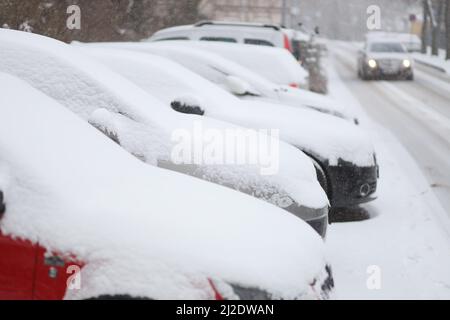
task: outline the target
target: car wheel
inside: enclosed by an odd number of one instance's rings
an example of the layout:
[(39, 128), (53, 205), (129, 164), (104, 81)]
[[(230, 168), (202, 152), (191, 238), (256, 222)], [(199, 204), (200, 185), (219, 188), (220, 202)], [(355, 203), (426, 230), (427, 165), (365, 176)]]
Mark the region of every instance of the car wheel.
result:
[(415, 80), (414, 79), (414, 75), (412, 72), (411, 74), (407, 76), (406, 80), (411, 81)]

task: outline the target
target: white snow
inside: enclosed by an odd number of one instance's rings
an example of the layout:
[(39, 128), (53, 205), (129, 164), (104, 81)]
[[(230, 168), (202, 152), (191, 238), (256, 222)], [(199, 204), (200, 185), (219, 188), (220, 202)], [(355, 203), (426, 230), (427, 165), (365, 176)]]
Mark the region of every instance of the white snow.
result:
[(151, 94), (158, 96), (168, 104), (174, 99), (179, 92), (189, 91), (196, 96), (202, 97), (205, 102), (203, 108), (208, 116), (240, 125), (256, 129), (278, 129), (283, 140), (309, 153), (328, 160), (330, 165), (337, 165), (340, 158), (360, 166), (374, 166), (373, 147), (368, 136), (358, 127), (344, 120), (315, 111), (304, 108), (296, 108), (283, 105), (260, 101), (241, 101), (186, 69), (162, 57), (158, 58), (153, 55), (148, 55), (109, 49), (94, 49), (87, 47), (85, 52), (91, 52), (97, 59), (123, 75)]
[[(196, 137), (193, 125), (194, 120), (201, 122), (204, 128), (222, 131), (239, 128), (234, 125), (221, 122), (210, 118), (181, 114), (170, 109), (159, 100), (136, 86), (124, 78), (78, 52), (75, 48), (58, 41), (36, 35), (0, 29), (0, 58), (2, 62), (0, 70), (20, 77), (87, 120), (94, 122), (101, 119), (100, 126), (111, 123), (119, 132), (115, 132), (123, 137), (123, 147), (145, 161), (154, 164), (155, 160), (167, 161), (171, 158), (167, 150), (172, 150), (174, 143), (170, 138), (175, 130), (186, 130)], [(266, 176), (262, 175), (262, 165), (237, 165), (203, 166), (199, 175), (207, 180), (225, 184), (239, 189), (243, 186), (250, 189), (256, 185), (261, 192), (261, 198), (271, 201), (274, 190), (278, 190), (280, 198), (288, 197), (299, 204), (313, 208), (325, 208), (328, 202), (325, 194), (317, 181), (314, 168), (309, 158), (298, 150), (284, 143), (279, 143), (279, 168), (278, 173)], [(263, 146), (276, 138), (257, 139), (265, 150), (271, 146)], [(113, 116), (106, 116), (104, 111), (97, 113), (99, 109), (108, 110)], [(256, 152), (252, 150), (240, 148), (237, 152)], [(199, 145), (207, 142), (204, 137), (200, 137)], [(235, 145), (222, 147), (226, 152)], [(155, 141), (150, 146), (149, 141)]]
[(394, 96), (400, 101), (399, 105), (402, 109), (413, 117), (420, 120), (424, 123), (433, 131), (438, 135), (442, 137), (444, 140), (450, 137), (450, 121), (440, 113), (431, 108), (427, 105), (419, 100), (412, 97), (397, 88), (391, 84), (387, 82), (380, 82), (378, 85), (384, 90)]
[[(182, 41), (167, 41), (169, 42), (145, 43), (96, 43), (90, 44), (96, 47), (115, 48), (157, 54), (175, 61), (180, 64), (203, 77), (229, 91), (231, 91), (228, 85), (228, 77), (231, 76), (238, 78), (247, 83), (247, 86), (255, 96), (244, 96), (243, 99), (269, 100), (274, 101), (300, 108), (305, 107), (311, 108), (341, 117), (353, 120), (355, 116), (352, 109), (336, 103), (332, 100), (319, 94), (300, 89), (277, 85), (254, 72), (230, 60), (213, 53), (186, 46), (186, 42)], [(81, 45), (79, 42), (74, 44)]]
[(450, 60), (445, 60), (446, 54), (445, 50), (439, 50), (438, 55), (439, 56), (432, 56), (431, 53), (431, 48), (428, 48), (427, 54), (418, 53), (414, 53), (413, 56), (416, 61), (416, 62), (431, 66), (441, 71), (447, 73), (445, 74), (450, 75)]
[[(335, 224), (331, 226), (327, 246), (333, 265), (339, 299), (450, 299), (450, 228), (448, 218), (417, 165), (402, 145), (384, 128), (369, 119), (331, 65), (330, 71), (330, 89), (332, 97), (360, 109), (362, 124), (371, 134), (377, 153), (381, 176), (378, 191), (378, 199), (372, 203), (362, 206), (371, 214), (371, 219), (361, 222)], [(381, 287), (378, 289), (370, 286), (376, 284), (378, 274)], [(404, 105), (414, 109), (416, 105)]]
[(320, 276), (325, 263), (323, 241), (304, 222), (281, 209), (237, 192), (180, 174), (146, 165), (134, 158), (92, 127), (56, 102), (17, 78), (1, 74), (0, 85), (3, 89), (0, 101), (0, 187), (5, 192), (7, 209), (0, 225), (3, 234), (38, 242), (47, 249), (76, 257), (87, 264), (82, 273), (81, 290), (68, 292), (66, 299), (86, 298), (102, 294), (125, 294), (163, 299), (211, 299), (213, 294), (206, 277), (266, 290), (278, 297), (289, 299), (307, 294), (314, 296), (309, 285), (315, 277)]
[(262, 46), (241, 44), (213, 42), (197, 41), (184, 42), (180, 41), (179, 45), (183, 44), (186, 46), (200, 49), (212, 52), (225, 58), (233, 61), (253, 71), (274, 83), (288, 86), (293, 84), (303, 88), (307, 88), (307, 81), (308, 73), (295, 59), (290, 52), (283, 48), (279, 48)]

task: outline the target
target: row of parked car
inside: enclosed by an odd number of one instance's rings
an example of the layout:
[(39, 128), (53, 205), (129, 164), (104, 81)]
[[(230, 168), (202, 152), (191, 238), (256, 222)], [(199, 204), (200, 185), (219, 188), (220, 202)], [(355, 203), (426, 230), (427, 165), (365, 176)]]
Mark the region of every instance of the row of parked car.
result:
[[(292, 54), (293, 35), (279, 26), (214, 22), (203, 22), (196, 25), (159, 31), (150, 39), (137, 43), (66, 43), (29, 33), (0, 29), (0, 241), (0, 299), (99, 299), (116, 298), (183, 299), (328, 299), (333, 295), (334, 283), (331, 268), (325, 256), (324, 245), (330, 215), (336, 208), (356, 206), (374, 199), (379, 174), (375, 152), (369, 138), (358, 124), (359, 120), (350, 109), (328, 98), (303, 89), (307, 74)], [(174, 132), (189, 132), (193, 145), (202, 145), (211, 138), (194, 131), (199, 127), (221, 135), (232, 129), (238, 139), (246, 140), (250, 131), (259, 137), (256, 149), (244, 144), (234, 151), (239, 158), (277, 145), (277, 170), (265, 175), (263, 163), (207, 163), (190, 159), (174, 161)], [(279, 137), (265, 132), (269, 129), (279, 129)]]

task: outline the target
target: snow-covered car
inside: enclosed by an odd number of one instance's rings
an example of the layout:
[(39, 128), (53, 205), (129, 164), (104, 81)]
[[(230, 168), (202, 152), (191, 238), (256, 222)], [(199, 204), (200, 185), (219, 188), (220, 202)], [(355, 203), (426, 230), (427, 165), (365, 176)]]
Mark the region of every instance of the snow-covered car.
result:
[[(183, 105), (183, 112), (190, 112), (187, 110), (201, 108), (203, 115), (255, 129), (270, 128), (278, 129), (282, 139), (309, 155), (314, 162), (319, 180), (334, 207), (348, 207), (373, 200), (377, 188), (378, 168), (373, 147), (368, 137), (362, 129), (347, 121), (311, 110), (260, 101), (242, 101), (212, 83), (181, 66), (162, 57), (123, 50), (116, 50), (86, 46), (80, 48), (98, 60), (129, 79), (148, 92), (162, 100), (166, 106), (177, 109), (178, 105)], [(189, 95), (190, 99), (183, 99), (183, 95)]]
[(163, 29), (155, 33), (149, 40), (152, 41), (192, 40), (222, 42), (237, 43), (264, 46), (277, 47), (286, 49), (292, 52), (291, 44), (288, 36), (279, 25), (272, 24), (254, 23), (215, 21), (202, 21), (193, 25), (177, 26)]
[[(128, 80), (79, 52), (76, 48), (52, 39), (23, 32), (0, 30), (0, 70), (20, 77), (59, 102), (102, 131), (128, 151), (146, 163), (180, 172), (237, 190), (280, 207), (306, 221), (321, 235), (325, 237), (328, 221), (329, 201), (317, 178), (314, 166), (309, 158), (299, 150), (262, 131), (258, 132), (204, 116), (176, 112)], [(219, 157), (218, 161), (211, 154), (211, 146), (215, 155)]]
[[(192, 48), (187, 41), (171, 41), (169, 42), (137, 43), (94, 43), (88, 44), (93, 46), (126, 49), (164, 55), (188, 68), (214, 83), (218, 85), (242, 99), (248, 100), (269, 101), (275, 101), (295, 107), (304, 108), (308, 108), (352, 121), (358, 123), (358, 118), (355, 112), (347, 106), (342, 106), (331, 99), (325, 96), (305, 90), (275, 84), (249, 69), (242, 66), (228, 59), (222, 57), (217, 54), (203, 50)], [(87, 44), (75, 43), (72, 45), (89, 45)]]
[(413, 62), (412, 58), (402, 43), (396, 40), (380, 38), (368, 38), (363, 49), (359, 52), (358, 59), (358, 76), (364, 80), (376, 79), (393, 78), (410, 80), (414, 80)]
[(0, 201), (0, 299), (270, 299), (327, 299), (332, 292), (333, 280), (325, 259), (323, 241), (306, 223), (276, 207), (243, 194), (178, 173), (146, 165), (125, 151), (76, 115), (25, 82), (9, 75), (0, 74), (0, 85), (3, 90), (0, 96)]
[(244, 67), (253, 71), (261, 76), (278, 85), (307, 89), (307, 81), (308, 73), (290, 53), (283, 49), (279, 48), (226, 43), (214, 42), (192, 41), (187, 44), (189, 47), (196, 48), (217, 54), (225, 58), (235, 62)]

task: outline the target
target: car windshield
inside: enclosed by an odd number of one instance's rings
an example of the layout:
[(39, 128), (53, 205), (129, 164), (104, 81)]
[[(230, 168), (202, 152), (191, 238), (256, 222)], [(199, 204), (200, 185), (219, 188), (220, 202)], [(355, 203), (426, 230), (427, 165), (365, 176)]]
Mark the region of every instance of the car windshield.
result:
[(388, 52), (401, 53), (405, 52), (405, 50), (403, 46), (399, 43), (373, 43), (372, 45), (371, 43), (370, 50), (372, 52)]

